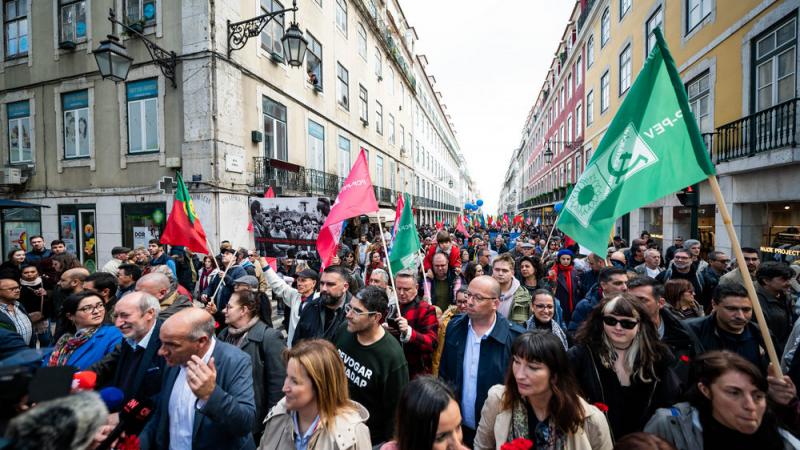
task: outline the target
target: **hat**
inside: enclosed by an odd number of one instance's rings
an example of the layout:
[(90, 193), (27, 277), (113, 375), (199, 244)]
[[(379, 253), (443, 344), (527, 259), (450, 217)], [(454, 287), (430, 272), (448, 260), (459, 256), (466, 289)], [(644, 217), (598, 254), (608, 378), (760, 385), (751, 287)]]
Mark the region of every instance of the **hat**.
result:
[(318, 273), (310, 268), (306, 268), (300, 272), (295, 275), (296, 278), (302, 278), (318, 280)]
[(517, 244), (517, 246), (521, 248), (534, 248), (534, 245), (528, 242), (522, 242)]
[(559, 258), (564, 255), (567, 255), (574, 259), (574, 254), (571, 250), (567, 249), (562, 249), (557, 253), (557, 257)]
[(112, 256), (116, 256), (116, 255), (124, 253), (126, 254), (130, 252), (131, 251), (129, 248), (125, 247), (117, 246), (118, 247), (113, 247), (111, 251)]
[(170, 250), (170, 256), (184, 256), (185, 254), (185, 247), (181, 246), (173, 246)]
[(234, 285), (240, 284), (244, 284), (248, 285), (252, 289), (257, 289), (259, 284), (258, 280), (255, 276), (249, 275), (244, 275), (234, 280)]

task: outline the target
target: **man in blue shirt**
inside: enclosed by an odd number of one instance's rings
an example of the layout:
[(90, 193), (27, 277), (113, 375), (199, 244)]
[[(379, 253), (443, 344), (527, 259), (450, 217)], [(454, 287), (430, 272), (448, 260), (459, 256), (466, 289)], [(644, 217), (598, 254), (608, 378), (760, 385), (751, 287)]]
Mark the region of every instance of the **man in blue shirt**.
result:
[(467, 296), (467, 313), (453, 318), (449, 323), (446, 331), (443, 351), (440, 363), (439, 376), (442, 380), (455, 387), (455, 393), (462, 411), (464, 444), (471, 447), (480, 418), (481, 410), (486, 399), (489, 388), (496, 384), (502, 384), (510, 360), (511, 346), (514, 339), (526, 330), (510, 322), (497, 312), (501, 294), (501, 289), (497, 281), (488, 275), (474, 278), (469, 286)]
[(30, 238), (31, 250), (26, 253), (25, 265), (38, 265), (42, 260), (50, 258), (54, 255), (50, 250), (45, 248), (43, 236), (37, 235)]

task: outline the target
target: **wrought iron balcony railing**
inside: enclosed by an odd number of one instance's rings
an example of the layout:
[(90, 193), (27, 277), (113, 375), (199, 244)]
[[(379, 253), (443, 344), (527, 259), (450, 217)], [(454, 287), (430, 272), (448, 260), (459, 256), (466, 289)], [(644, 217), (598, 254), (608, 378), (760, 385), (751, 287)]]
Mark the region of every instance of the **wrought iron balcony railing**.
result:
[(795, 98), (721, 126), (717, 128), (711, 139), (705, 141), (711, 151), (715, 163), (724, 162), (739, 158), (753, 156), (760, 153), (784, 147), (793, 147), (797, 145), (797, 111), (799, 98)]

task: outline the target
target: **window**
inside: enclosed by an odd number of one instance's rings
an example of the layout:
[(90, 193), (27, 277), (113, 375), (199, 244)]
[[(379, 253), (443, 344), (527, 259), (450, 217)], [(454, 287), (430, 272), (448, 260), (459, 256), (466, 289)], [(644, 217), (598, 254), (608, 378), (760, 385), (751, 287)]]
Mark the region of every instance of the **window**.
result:
[(264, 156), (271, 159), (277, 159), (285, 161), (288, 159), (287, 142), (287, 115), (285, 106), (267, 97), (263, 97), (262, 105), (264, 124)]
[(586, 99), (586, 123), (587, 127), (593, 124), (593, 108), (594, 104), (593, 91), (588, 91)]
[[(283, 60), (283, 48), (281, 40), (284, 33), (284, 15), (279, 15), (268, 23), (261, 33), (261, 47), (279, 60)], [(260, 7), (262, 14), (276, 11), (284, 9), (282, 5), (277, 0), (260, 0)], [(310, 43), (308, 47), (310, 50)]]
[(375, 74), (378, 78), (380, 81), (382, 78), (382, 60), (381, 53), (378, 47), (375, 47)]
[(358, 39), (358, 52), (361, 57), (365, 60), (367, 59), (367, 35), (366, 31), (364, 27), (361, 23), (358, 23), (357, 31)]
[(797, 40), (796, 35), (796, 21), (794, 18), (777, 27), (761, 37), (755, 43), (755, 65), (756, 69), (755, 84), (755, 103), (756, 111), (761, 111), (795, 97), (796, 61)]
[(336, 0), (336, 24), (338, 29), (347, 36), (347, 5), (346, 0)]
[(394, 190), (396, 189), (396, 175), (397, 169), (396, 165), (397, 165), (396, 161), (394, 159), (390, 159), (389, 164), (389, 170), (390, 180), (389, 189)]
[(586, 46), (587, 68), (591, 67), (594, 62), (595, 57), (594, 52), (594, 39), (593, 35), (588, 38)]
[(631, 8), (632, 0), (619, 0), (620, 14), (619, 13), (620, 20), (624, 17)]
[(399, 125), (400, 131), (399, 129), (399, 134), (401, 138), (401, 149), (405, 149), (406, 144), (406, 140), (404, 127), (401, 123), (401, 125)]
[(629, 89), (631, 84), (632, 69), (631, 56), (631, 46), (629, 43), (622, 52), (619, 57), (619, 95), (621, 95)]
[(396, 140), (395, 131), (395, 120), (393, 115), (388, 113), (389, 138), (389, 143), (391, 144), (395, 144)]
[(565, 98), (566, 97), (565, 93), (565, 89), (566, 88), (562, 87), (561, 92), (561, 94), (559, 98), (559, 112), (564, 110)]
[(375, 163), (376, 171), (376, 185), (380, 187), (384, 187), (384, 174), (383, 157), (380, 155), (376, 155), (376, 165)]
[(610, 11), (607, 7), (602, 14), (601, 23), (601, 47), (604, 47), (608, 42), (610, 38)]
[(571, 73), (567, 76), (566, 85), (567, 89), (566, 90), (567, 94), (567, 98), (571, 98), (573, 90), (572, 77)]
[(156, 24), (156, 0), (126, 0), (125, 10), (127, 23), (130, 25), (136, 24), (140, 24), (144, 26), (151, 26)]
[(324, 135), (325, 131), (323, 126), (312, 120), (308, 120), (308, 137), (307, 160), (307, 167), (313, 170), (323, 172), (325, 167), (324, 156), (325, 155), (324, 148)]
[(383, 110), (382, 105), (380, 102), (376, 101), (376, 129), (377, 133), (382, 135), (383, 133)]
[(128, 153), (159, 152), (158, 125), (158, 87), (157, 78), (149, 79), (129, 82), (126, 85), (128, 120)]
[(577, 91), (578, 85), (579, 87), (582, 83), (582, 71), (583, 73), (582, 59), (579, 55), (576, 60), (575, 69), (575, 88)]
[(368, 94), (367, 90), (363, 86), (359, 84), (359, 115), (361, 120), (365, 125), (368, 124)]
[(609, 106), (610, 92), (609, 77), (609, 73), (607, 70), (601, 77), (601, 90), (600, 109), (601, 113), (605, 112)]
[(9, 59), (27, 56), (29, 43), (28, 40), (28, 29), (27, 10), (28, 0), (4, 0), (4, 25), (5, 47), (5, 58)]
[(349, 110), (349, 73), (341, 64), (337, 62), (337, 97), (339, 105), (343, 106), (345, 109)]
[(687, 84), (687, 91), (690, 107), (694, 115), (699, 128), (701, 132), (710, 132), (712, 127), (709, 104), (710, 97), (709, 72), (704, 73)]
[(705, 17), (709, 15), (711, 11), (711, 0), (686, 0), (687, 7), (686, 12), (687, 33), (691, 31), (699, 25)]
[(578, 152), (575, 157), (575, 168), (576, 178), (579, 178), (583, 171), (582, 162), (582, 153)]
[(647, 56), (652, 50), (655, 46), (656, 42), (653, 32), (656, 28), (660, 28), (663, 32), (663, 10), (660, 5), (655, 12), (649, 18), (646, 23)]
[(575, 134), (576, 138), (577, 138), (583, 135), (583, 125), (582, 120), (583, 108), (582, 104), (577, 104), (575, 112)]
[(8, 122), (9, 146), (9, 162), (12, 164), (26, 162), (31, 162), (33, 158), (31, 142), (31, 131), (30, 104), (28, 100), (6, 104), (6, 109)]
[(309, 33), (305, 33), (308, 40), (306, 59), (306, 67), (308, 80), (317, 90), (322, 91), (323, 87), (323, 79), (322, 58), (323, 56), (321, 44)]
[(343, 178), (348, 175), (351, 167), (351, 144), (350, 140), (342, 136), (338, 136), (338, 141), (339, 154), (338, 163), (338, 175)]
[(85, 42), (87, 38), (86, 5), (86, 0), (59, 0), (59, 10), (60, 42), (70, 42), (74, 44)]
[(91, 134), (89, 117), (88, 90), (82, 90), (62, 94), (61, 97), (63, 113), (63, 117), (64, 159), (90, 157), (90, 142), (89, 137)]
[(565, 141), (568, 142), (572, 142), (573, 138), (573, 118), (572, 114), (570, 114), (567, 119), (567, 124)]

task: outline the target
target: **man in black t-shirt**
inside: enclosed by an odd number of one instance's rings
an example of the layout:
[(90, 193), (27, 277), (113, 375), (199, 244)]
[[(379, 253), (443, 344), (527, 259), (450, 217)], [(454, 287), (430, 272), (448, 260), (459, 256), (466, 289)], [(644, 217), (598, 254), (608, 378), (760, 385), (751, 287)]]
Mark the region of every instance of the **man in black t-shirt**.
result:
[(402, 348), (396, 339), (385, 331), (381, 324), (385, 319), (388, 308), (388, 298), (385, 291), (375, 286), (369, 286), (351, 299), (350, 304), (345, 306), (347, 323), (346, 330), (341, 330), (336, 337), (335, 344), (344, 363), (351, 399), (363, 405), (368, 411), (370, 416), (367, 422), (373, 444), (377, 445), (391, 439), (394, 427), (394, 415), (401, 393), (409, 381), (408, 366)]

